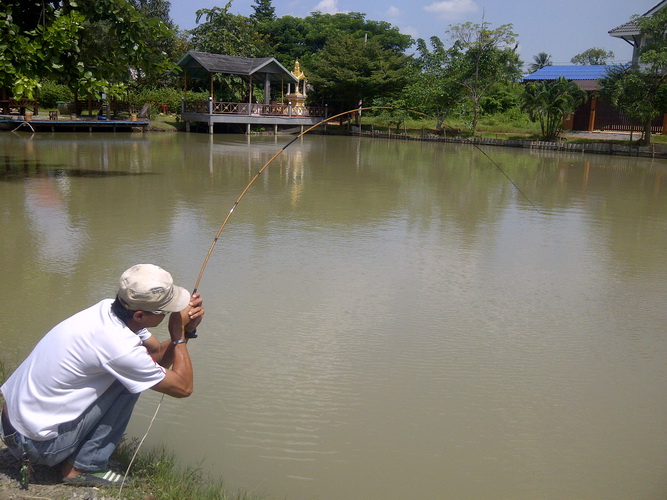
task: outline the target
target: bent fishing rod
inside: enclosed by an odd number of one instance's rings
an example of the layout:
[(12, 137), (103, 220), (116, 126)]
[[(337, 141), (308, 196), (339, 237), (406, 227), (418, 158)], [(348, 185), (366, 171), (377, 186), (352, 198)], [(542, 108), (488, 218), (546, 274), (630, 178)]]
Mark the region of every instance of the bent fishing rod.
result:
[[(274, 154), (257, 172), (234, 202), (226, 217), (223, 221), (212, 242), (206, 255), (194, 287), (193, 293), (197, 292), (204, 272), (213, 251), (221, 234), (238, 205), (253, 184), (272, 162), (295, 142), (308, 133), (318, 127), (343, 116), (363, 111), (383, 109), (388, 110), (404, 111), (420, 115), (432, 119), (436, 118), (419, 111), (403, 108), (398, 108), (390, 106), (368, 106), (353, 109), (342, 112), (327, 118), (311, 126), (300, 133)], [(487, 158), (506, 178), (531, 206), (535, 210), (539, 213), (541, 213), (529, 198), (514, 181), (479, 145), (474, 142), (469, 142), (473, 146)]]
[[(297, 135), (290, 141), (273, 155), (257, 172), (236, 199), (217, 232), (212, 242), (206, 255), (198, 276), (192, 294), (197, 292), (203, 275), (214, 248), (219, 240), (221, 234), (239, 203), (259, 176), (268, 168), (271, 163), (296, 141), (312, 130), (331, 121), (346, 115), (363, 111), (383, 109), (388, 110), (404, 111), (420, 115), (432, 119), (436, 118), (422, 112), (410, 109), (387, 106), (369, 106), (367, 107), (361, 107), (342, 112), (327, 118), (308, 128)], [(156, 418), (165, 395), (163, 394), (160, 400), (146, 432), (140, 441), (127, 467), (119, 493), (119, 500), (125, 483), (125, 480), (134, 461)], [(475, 142), (470, 142), (473, 146), (485, 156), (507, 179), (537, 212), (541, 213), (538, 209), (528, 197), (505, 171), (482, 149)]]

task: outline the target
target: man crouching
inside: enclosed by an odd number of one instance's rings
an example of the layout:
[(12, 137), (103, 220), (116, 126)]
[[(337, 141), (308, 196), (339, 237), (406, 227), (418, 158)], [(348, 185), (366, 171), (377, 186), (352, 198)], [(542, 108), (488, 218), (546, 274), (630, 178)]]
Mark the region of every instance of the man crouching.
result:
[[(108, 470), (108, 461), (123, 435), (140, 392), (150, 389), (175, 397), (187, 397), (193, 392), (193, 371), (186, 340), (196, 336), (196, 330), (204, 314), (201, 297), (173, 284), (172, 276), (166, 271), (152, 264), (140, 264), (132, 267), (122, 274), (116, 299), (106, 299), (66, 319), (49, 331), (0, 389), (6, 402), (2, 409), (0, 435), (10, 451), (18, 459), (29, 459), (30, 463), (51, 466), (60, 464), (64, 483), (87, 486), (119, 486), (123, 476)], [(160, 342), (147, 329), (159, 325), (170, 312), (168, 330), (172, 339)]]

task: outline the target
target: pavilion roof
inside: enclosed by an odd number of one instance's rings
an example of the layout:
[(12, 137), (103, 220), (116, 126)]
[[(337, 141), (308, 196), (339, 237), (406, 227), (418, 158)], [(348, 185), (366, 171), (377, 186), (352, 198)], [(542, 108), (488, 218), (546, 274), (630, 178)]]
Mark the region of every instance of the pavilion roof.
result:
[(253, 75), (267, 75), (271, 81), (286, 81), (292, 83), (297, 83), (296, 77), (273, 57), (263, 58), (255, 58), (239, 57), (205, 52), (189, 51), (178, 61), (177, 65), (187, 70), (188, 77), (195, 78), (205, 78), (214, 73), (221, 73), (239, 76), (248, 81)]

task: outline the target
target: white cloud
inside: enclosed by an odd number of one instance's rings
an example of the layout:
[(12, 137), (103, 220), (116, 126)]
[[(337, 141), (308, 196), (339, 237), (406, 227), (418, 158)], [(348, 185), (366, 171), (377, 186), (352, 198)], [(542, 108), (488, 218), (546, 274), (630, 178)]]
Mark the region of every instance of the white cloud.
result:
[(456, 18), (468, 13), (480, 11), (474, 0), (444, 0), (442, 1), (436, 2), (424, 7), (425, 11), (434, 13), (444, 18)]
[(322, 0), (314, 7), (313, 11), (318, 11), (325, 14), (335, 14), (340, 12), (338, 8), (338, 0)]
[(390, 6), (387, 10), (386, 13), (387, 17), (392, 18), (396, 18), (400, 17), (402, 13), (400, 9), (394, 6)]
[(404, 34), (409, 35), (416, 39), (420, 37), (420, 33), (419, 29), (413, 26), (410, 25), (401, 27), (401, 33)]

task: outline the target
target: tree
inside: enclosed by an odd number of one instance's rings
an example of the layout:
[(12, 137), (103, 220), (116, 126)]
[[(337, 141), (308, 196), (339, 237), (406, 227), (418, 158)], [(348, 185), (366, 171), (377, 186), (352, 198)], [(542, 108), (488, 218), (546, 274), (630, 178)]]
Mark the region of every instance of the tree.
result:
[(606, 98), (629, 117), (640, 121), (644, 125), (640, 144), (649, 145), (651, 141), (651, 121), (667, 112), (667, 74), (664, 70), (667, 66), (667, 10), (663, 9), (651, 17), (634, 16), (633, 21), (639, 26), (642, 38), (649, 41), (641, 49), (639, 55), (639, 66), (630, 68), (616, 67), (609, 71), (607, 77), (601, 81), (600, 95)]
[(344, 100), (352, 106), (371, 99), (389, 97), (404, 88), (409, 74), (409, 57), (401, 53), (383, 48), (380, 43), (371, 38), (367, 40), (355, 38), (349, 35), (341, 35), (330, 39), (323, 50), (319, 52), (308, 68), (309, 80), (314, 86), (317, 97), (328, 99)]
[(266, 36), (273, 55), (284, 64), (290, 66), (298, 59), (305, 67), (323, 49), (330, 39), (344, 35), (359, 39), (372, 39), (384, 49), (404, 53), (413, 43), (412, 37), (400, 33), (398, 29), (383, 21), (373, 21), (365, 19), (365, 14), (355, 13), (324, 14), (320, 12), (314, 12), (305, 18), (298, 18), (290, 16), (285, 16), (268, 23), (262, 23), (257, 26), (260, 32)]
[(543, 51), (532, 57), (534, 61), (530, 66), (530, 73), (532, 73), (547, 66), (552, 66), (551, 56)]
[(440, 129), (452, 110), (464, 100), (464, 88), (460, 83), (455, 72), (452, 68), (452, 54), (438, 37), (430, 37), (431, 51), (423, 39), (417, 39), (417, 55), (416, 60), (417, 70), (406, 89), (404, 93), (409, 106), (434, 116), (437, 122), (435, 127)]
[(250, 17), (259, 22), (272, 21), (276, 19), (275, 10), (272, 4), (271, 0), (254, 0), (254, 5), (252, 6), (254, 13)]
[(524, 100), (523, 109), (527, 111), (532, 121), (538, 121), (540, 125), (542, 138), (549, 141), (557, 139), (562, 131), (563, 119), (565, 115), (574, 112), (578, 106), (586, 101), (586, 93), (578, 87), (576, 83), (567, 80), (562, 77), (557, 80), (533, 82), (527, 85), (524, 92)]
[(232, 4), (230, 0), (224, 8), (216, 7), (209, 9), (201, 9), (196, 11), (196, 20), (198, 24), (203, 17), (205, 21), (189, 32), (195, 50), (241, 57), (265, 57), (269, 49), (265, 41), (255, 29), (255, 22), (249, 17), (229, 13)]
[(131, 69), (136, 75), (144, 72), (167, 73), (175, 67), (163, 51), (157, 50), (146, 41), (153, 40), (158, 43), (173, 32), (156, 18), (147, 18), (124, 0), (48, 0), (28, 2), (9, 0), (4, 2), (0, 15), (0, 48), (0, 84), (11, 89), (15, 97), (30, 96), (38, 88), (40, 79), (47, 78), (63, 82), (76, 92), (84, 94), (112, 93), (120, 90), (123, 84), (131, 80)]
[(521, 62), (515, 51), (517, 46), (515, 33), (511, 24), (502, 25), (495, 29), (490, 29), (490, 23), (475, 24), (468, 22), (450, 28), (448, 32), (455, 42), (452, 51), (452, 69), (457, 72), (457, 77), (465, 89), (471, 102), (473, 115), (471, 125), (472, 132), (475, 133), (479, 117), (481, 99), (490, 91), (494, 84), (501, 82), (508, 82), (518, 79), (521, 74)]
[(613, 51), (607, 51), (602, 48), (590, 48), (572, 58), (570, 63), (581, 65), (606, 65), (608, 60), (613, 59), (614, 55)]

